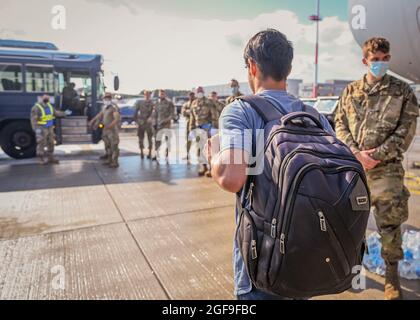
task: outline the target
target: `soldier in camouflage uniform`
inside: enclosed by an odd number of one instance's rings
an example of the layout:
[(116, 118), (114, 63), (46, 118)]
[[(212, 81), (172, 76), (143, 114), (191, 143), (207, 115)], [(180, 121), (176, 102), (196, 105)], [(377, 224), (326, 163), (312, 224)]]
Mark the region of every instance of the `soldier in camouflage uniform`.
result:
[(37, 154), (40, 164), (57, 164), (60, 162), (53, 156), (55, 143), (54, 120), (57, 117), (64, 117), (66, 113), (55, 109), (50, 102), (50, 97), (46, 94), (41, 97), (41, 102), (36, 103), (31, 110), (31, 125), (36, 135), (37, 147)]
[(403, 155), (409, 147), (415, 135), (419, 108), (417, 100), (409, 85), (396, 78), (386, 74), (390, 58), (390, 45), (388, 41), (382, 38), (373, 38), (366, 42), (363, 49), (364, 57), (364, 64), (370, 69), (363, 79), (351, 84), (346, 88), (340, 100), (336, 117), (336, 129), (338, 138), (348, 145), (365, 168), (372, 197), (372, 206), (378, 229), (381, 235), (382, 249), (382, 256), (386, 263), (385, 300), (393, 300), (402, 298), (401, 290), (398, 277), (398, 263), (403, 257), (401, 233), (401, 226), (408, 218), (408, 201), (410, 194), (404, 183)]
[(216, 107), (217, 117), (213, 123), (213, 125), (212, 125), (214, 129), (218, 129), (219, 127), (219, 126), (218, 122), (221, 114), (226, 105), (223, 103), (219, 101), (217, 92), (213, 91), (210, 96), (210, 100), (214, 103), (215, 107)]
[(232, 79), (230, 83), (230, 86), (232, 90), (232, 95), (226, 99), (226, 105), (228, 105), (235, 101), (236, 98), (243, 95), (239, 90), (240, 86), (239, 87), (239, 83), (236, 79)]
[(142, 160), (144, 157), (144, 142), (145, 134), (147, 134), (148, 142), (148, 146), (149, 152), (147, 158), (151, 159), (152, 155), (153, 137), (153, 122), (151, 117), (153, 112), (154, 105), (151, 99), (151, 92), (146, 90), (144, 92), (145, 97), (145, 101), (139, 101), (135, 104), (134, 119), (138, 126), (138, 132), (140, 153)]
[(103, 127), (102, 138), (105, 145), (105, 150), (106, 154), (100, 158), (105, 161), (103, 165), (107, 165), (111, 168), (118, 168), (119, 166), (118, 160), (119, 156), (119, 126), (121, 118), (118, 106), (112, 102), (112, 96), (110, 93), (106, 93), (104, 97), (104, 108), (96, 117), (91, 120), (90, 125), (95, 128), (102, 125)]
[(190, 132), (190, 128), (191, 108), (192, 104), (195, 99), (195, 92), (190, 92), (189, 95), (189, 101), (184, 104), (181, 111), (182, 115), (186, 118), (187, 122), (186, 127), (186, 141), (187, 155), (186, 159), (189, 164), (190, 158), (190, 156), (191, 142), (189, 138)]
[[(207, 132), (208, 137), (210, 137), (210, 131), (212, 127), (212, 123), (218, 119), (216, 107), (212, 101), (208, 99), (204, 96), (204, 89), (201, 87), (197, 87), (197, 98), (192, 104), (191, 110), (190, 131), (197, 129), (201, 129)], [(200, 163), (199, 176), (205, 176), (211, 177), (211, 173), (210, 168), (206, 164)], [(199, 150), (198, 158), (202, 158), (201, 157), (202, 150)]]
[[(159, 101), (155, 106), (153, 115), (155, 128), (155, 140), (156, 156), (152, 159), (157, 162), (158, 151), (161, 145), (161, 141), (157, 141), (157, 135), (161, 129), (171, 129), (172, 120), (175, 120), (175, 106), (171, 101), (166, 98), (166, 92), (163, 90), (159, 90)], [(169, 154), (169, 150), (170, 149), (166, 148), (165, 153), (166, 162), (168, 163), (169, 159), (168, 160)], [(168, 137), (165, 137), (166, 141), (168, 140)]]

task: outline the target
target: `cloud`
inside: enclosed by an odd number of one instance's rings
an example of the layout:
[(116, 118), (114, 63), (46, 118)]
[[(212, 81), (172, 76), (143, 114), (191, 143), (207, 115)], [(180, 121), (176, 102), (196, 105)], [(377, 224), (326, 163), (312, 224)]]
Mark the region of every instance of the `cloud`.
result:
[(3, 38), (10, 38), (23, 36), (27, 33), (25, 31), (20, 29), (16, 29), (0, 28), (0, 37)]
[(236, 47), (243, 48), (245, 44), (245, 39), (242, 38), (240, 34), (233, 34), (231, 35), (227, 35), (226, 37), (227, 41), (231, 46)]
[[(249, 19), (240, 19), (229, 21), (214, 19), (193, 19), (150, 10), (141, 9), (131, 1), (106, 0), (106, 5), (100, 0), (81, 0), (63, 1), (67, 11), (67, 29), (63, 31), (51, 30), (51, 7), (56, 4), (56, 0), (32, 1), (15, 0), (9, 3), (7, 11), (0, 11), (0, 18), (3, 26), (10, 30), (21, 30), (26, 33), (16, 37), (26, 40), (50, 41), (57, 44), (60, 49), (83, 53), (101, 53), (105, 59), (106, 83), (111, 86), (112, 82), (112, 73), (118, 73), (121, 79), (121, 92), (136, 93), (145, 88), (170, 88), (189, 89), (196, 86), (225, 83), (233, 77), (245, 82), (247, 76), (242, 57), (244, 47), (249, 38), (259, 31), (269, 28), (275, 28), (286, 34), (294, 44), (295, 50), (292, 77), (311, 81), (313, 77), (315, 30), (314, 25), (302, 22), (294, 12), (282, 10), (261, 14)], [(320, 64), (320, 79), (344, 78), (351, 79), (360, 77), (363, 70), (360, 61), (360, 49), (354, 41), (346, 21), (341, 21), (336, 17), (328, 17), (321, 23)], [(33, 19), (35, 13), (38, 19)]]
[(127, 9), (128, 9), (128, 11), (134, 15), (138, 14), (139, 10), (138, 9), (138, 4), (131, 0), (85, 0), (86, 2), (103, 4), (108, 5), (113, 8), (123, 7)]

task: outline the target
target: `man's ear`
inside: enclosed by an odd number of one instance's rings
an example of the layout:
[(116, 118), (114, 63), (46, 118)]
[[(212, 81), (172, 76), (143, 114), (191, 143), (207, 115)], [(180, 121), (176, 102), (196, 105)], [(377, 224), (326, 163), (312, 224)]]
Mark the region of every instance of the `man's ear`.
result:
[(249, 59), (248, 62), (249, 66), (249, 70), (251, 74), (251, 75), (255, 77), (257, 73), (257, 66), (255, 62), (251, 59)]
[(365, 66), (368, 66), (368, 62), (366, 58), (364, 58), (363, 57), (362, 62)]

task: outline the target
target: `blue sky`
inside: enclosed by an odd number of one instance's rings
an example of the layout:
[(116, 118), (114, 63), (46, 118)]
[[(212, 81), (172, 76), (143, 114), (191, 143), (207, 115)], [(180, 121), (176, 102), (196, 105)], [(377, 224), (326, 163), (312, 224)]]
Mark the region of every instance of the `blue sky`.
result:
[[(210, 1), (172, 0), (136, 0), (139, 7), (155, 10), (163, 13), (195, 18), (230, 20), (245, 18), (251, 18), (263, 13), (279, 10), (289, 10), (295, 12), (299, 17), (303, 21), (307, 20), (308, 16), (315, 12), (316, 0), (262, 0), (258, 1), (252, 0), (214, 0)], [(342, 20), (347, 20), (347, 1), (339, 0), (321, 0), (321, 9), (324, 16), (337, 16)], [(131, 8), (136, 8), (128, 1), (120, 1), (120, 3), (124, 3)], [(110, 5), (115, 5), (117, 1), (109, 0)], [(92, 0), (96, 2), (101, 0)]]

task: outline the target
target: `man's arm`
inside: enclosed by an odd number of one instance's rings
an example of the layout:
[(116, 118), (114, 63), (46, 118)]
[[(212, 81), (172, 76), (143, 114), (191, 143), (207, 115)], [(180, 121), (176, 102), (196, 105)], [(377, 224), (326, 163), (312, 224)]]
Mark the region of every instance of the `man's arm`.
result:
[(349, 147), (356, 157), (358, 161), (362, 164), (365, 170), (370, 170), (376, 167), (381, 161), (372, 158), (372, 155), (375, 151), (375, 149), (369, 150), (360, 150), (358, 143), (354, 139), (353, 135), (350, 131), (349, 126), (347, 115), (344, 108), (349, 94), (349, 90), (350, 89), (346, 88), (339, 102), (337, 111), (335, 119), (336, 129), (336, 136)]
[(89, 125), (90, 127), (94, 127), (98, 126), (98, 122), (102, 119), (103, 115), (103, 111), (101, 111), (101, 112), (97, 114), (94, 118), (90, 120)]
[(54, 112), (54, 116), (60, 118), (66, 117), (66, 113), (64, 111), (58, 110), (55, 108), (53, 108)]
[(338, 139), (345, 143), (352, 151), (352, 152), (356, 154), (361, 151), (358, 144), (354, 139), (353, 135), (350, 131), (349, 126), (347, 115), (344, 108), (349, 94), (347, 87), (343, 93), (339, 101), (335, 118), (336, 131), (336, 135)]
[(175, 106), (171, 101), (170, 104), (170, 111), (172, 115), (171, 121), (172, 120), (176, 120), (176, 115), (177, 117), (176, 113)]
[(133, 119), (137, 124), (138, 120), (138, 115), (140, 108), (140, 103), (138, 100), (135, 105), (134, 111), (134, 115)]
[(417, 118), (419, 115), (419, 108), (417, 99), (412, 89), (408, 86), (406, 87), (405, 97), (400, 119), (397, 127), (393, 134), (379, 147), (376, 150), (373, 154), (374, 158), (382, 161), (386, 161), (394, 159), (400, 154), (402, 154), (406, 152), (411, 144), (416, 134), (417, 122)]
[[(225, 191), (233, 193), (239, 193), (247, 181), (247, 174), (249, 155), (246, 151), (238, 149), (228, 149), (221, 152), (217, 152), (219, 135), (215, 135), (210, 141), (209, 148), (214, 155), (210, 157), (212, 177), (219, 186)], [(238, 159), (242, 159), (239, 163)], [(234, 164), (236, 160), (238, 164)]]
[(219, 120), (220, 135), (216, 135), (209, 140), (207, 149), (208, 159), (212, 166), (212, 176), (216, 183), (223, 189), (232, 193), (239, 193), (247, 181), (248, 165), (250, 159), (250, 155), (252, 151), (252, 135), (247, 135), (246, 131), (252, 129), (254, 125), (249, 122), (249, 118), (244, 109), (246, 105), (239, 101), (236, 101), (223, 111)]
[(196, 127), (196, 120), (195, 115), (192, 109), (192, 106), (190, 109), (190, 116), (189, 131), (191, 131), (195, 129)]
[(39, 128), (38, 123), (39, 115), (39, 111), (37, 105), (33, 106), (31, 110), (31, 114), (30, 118), (32, 129), (35, 131)]
[(185, 103), (182, 108), (181, 110), (181, 114), (185, 117), (188, 118), (190, 117), (190, 110), (188, 106), (189, 106), (189, 103)]

